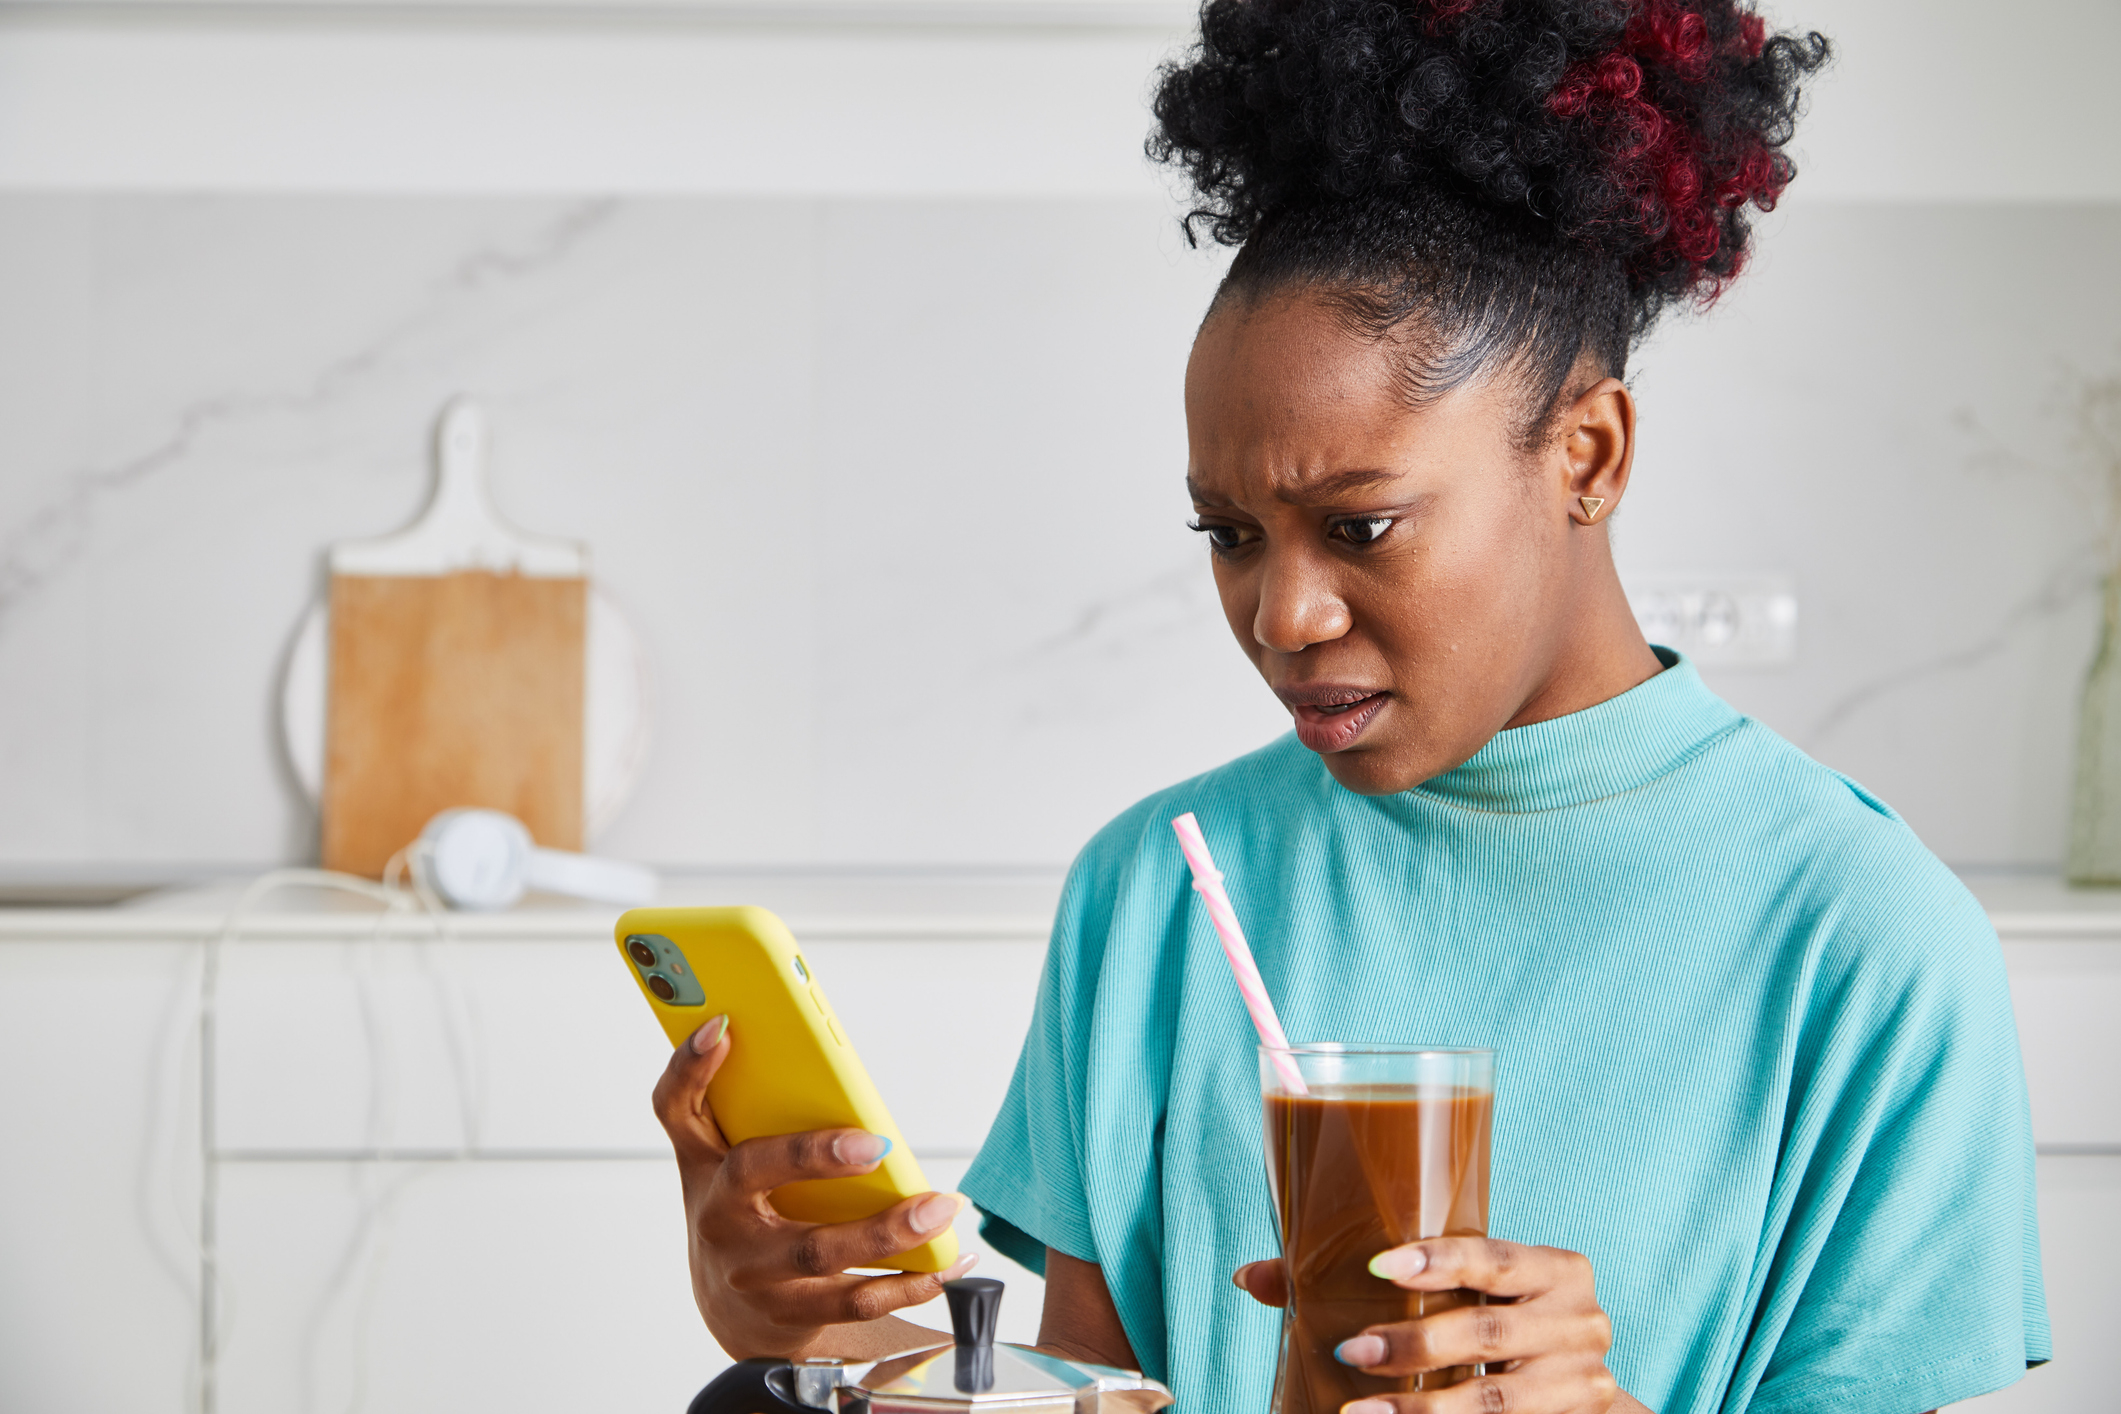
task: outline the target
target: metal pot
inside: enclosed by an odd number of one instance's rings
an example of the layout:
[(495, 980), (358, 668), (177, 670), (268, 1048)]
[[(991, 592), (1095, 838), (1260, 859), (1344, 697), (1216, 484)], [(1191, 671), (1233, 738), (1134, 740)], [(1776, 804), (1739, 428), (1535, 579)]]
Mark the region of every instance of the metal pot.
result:
[(841, 1414), (933, 1414), (937, 1411), (991, 1411), (1002, 1414), (1151, 1414), (1174, 1402), (1167, 1388), (1137, 1372), (1065, 1359), (1027, 1347), (994, 1342), (1003, 1282), (969, 1277), (945, 1285), (956, 1343), (892, 1357), (864, 1369), (834, 1361), (745, 1361), (726, 1372), (696, 1398), (687, 1414), (802, 1414), (811, 1410), (837, 1410)]

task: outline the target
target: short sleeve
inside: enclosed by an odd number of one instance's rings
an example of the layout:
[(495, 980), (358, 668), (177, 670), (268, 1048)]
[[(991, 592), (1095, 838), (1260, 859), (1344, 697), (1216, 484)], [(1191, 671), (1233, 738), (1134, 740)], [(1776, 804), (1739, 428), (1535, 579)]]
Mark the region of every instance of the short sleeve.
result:
[(1776, 1198), (1789, 1206), (1747, 1353), (1727, 1414), (1785, 1414), (1831, 1408), (1839, 1414), (1917, 1414), (2003, 1388), (2050, 1354), (2039, 1263), (2032, 1145), (2025, 1085), (1999, 946), (1979, 906), (1948, 876), (1922, 896), (1855, 908), (1824, 951), (1804, 1018)]
[(1101, 949), (1110, 902), (1099, 908), (1090, 850), (1071, 871), (1058, 908), (1029, 1031), (1000, 1111), (961, 1187), (983, 1214), (982, 1234), (997, 1250), (1042, 1275), (1047, 1246), (1086, 1261), (1098, 1261), (1084, 1183), (1082, 1061), (1090, 999), (1083, 993), (1096, 974), (1095, 956)]

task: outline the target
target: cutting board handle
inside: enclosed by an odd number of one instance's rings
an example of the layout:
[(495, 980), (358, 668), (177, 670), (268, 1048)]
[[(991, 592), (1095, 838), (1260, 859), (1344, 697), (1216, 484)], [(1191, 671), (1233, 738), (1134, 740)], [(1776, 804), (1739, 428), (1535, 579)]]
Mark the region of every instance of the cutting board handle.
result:
[(528, 535), (503, 521), (492, 500), (487, 473), (489, 437), (486, 415), (474, 401), (459, 395), (447, 404), (437, 422), (434, 439), (435, 480), (431, 497), (417, 520), (395, 535), (334, 545), (329, 556), (334, 575), (442, 575), (474, 569), (539, 577), (576, 578), (588, 575), (588, 551), (580, 542)]
[(437, 470), (434, 494), (422, 519), (433, 519), (445, 502), (462, 503), (466, 510), (474, 510), (485, 520), (498, 521), (488, 496), (486, 478), (488, 435), (485, 415), (476, 403), (460, 396), (447, 404), (436, 426), (434, 452)]

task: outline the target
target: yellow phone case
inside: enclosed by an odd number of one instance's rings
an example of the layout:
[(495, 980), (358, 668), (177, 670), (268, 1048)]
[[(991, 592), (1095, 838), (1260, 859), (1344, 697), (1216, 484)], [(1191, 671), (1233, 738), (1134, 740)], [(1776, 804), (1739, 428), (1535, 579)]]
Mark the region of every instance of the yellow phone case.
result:
[[(919, 1165), (828, 1004), (815, 973), (780, 918), (763, 908), (637, 908), (620, 917), (614, 935), (623, 960), (673, 1046), (684, 1043), (707, 1019), (727, 1012), (733, 1048), (708, 1087), (708, 1098), (724, 1135), (733, 1144), (752, 1138), (826, 1128), (858, 1127), (891, 1139), (892, 1147), (879, 1167), (868, 1175), (790, 1183), (773, 1191), (773, 1205), (789, 1218), (821, 1224), (865, 1218), (905, 1198), (930, 1190)], [(940, 1272), (958, 1259), (956, 1235), (949, 1231), (911, 1251), (871, 1265), (912, 1272)], [(644, 968), (628, 952), (629, 940), (639, 936), (666, 961)], [(650, 978), (660, 972), (676, 993), (670, 1000), (651, 990)], [(681, 974), (689, 966), (703, 999), (686, 1004), (693, 991)], [(683, 960), (673, 969), (670, 949)]]

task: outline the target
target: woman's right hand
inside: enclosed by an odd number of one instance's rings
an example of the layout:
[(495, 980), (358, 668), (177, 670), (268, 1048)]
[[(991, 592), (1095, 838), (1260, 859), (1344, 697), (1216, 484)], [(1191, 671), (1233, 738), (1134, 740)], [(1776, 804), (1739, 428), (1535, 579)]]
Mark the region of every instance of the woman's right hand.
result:
[(821, 1225), (786, 1219), (769, 1202), (770, 1191), (791, 1181), (856, 1175), (872, 1171), (889, 1150), (889, 1140), (859, 1129), (821, 1130), (727, 1144), (710, 1108), (705, 1089), (734, 1044), (725, 1017), (716, 1017), (676, 1049), (654, 1092), (654, 1108), (676, 1150), (688, 1223), (690, 1267), (696, 1302), (711, 1333), (730, 1356), (874, 1358), (949, 1337), (890, 1317), (889, 1313), (933, 1299), (947, 1281), (963, 1275), (976, 1259), (967, 1256), (944, 1272), (863, 1277), (845, 1272), (915, 1248), (946, 1229), (965, 1203), (960, 1195), (931, 1193), (909, 1198), (865, 1220)]

